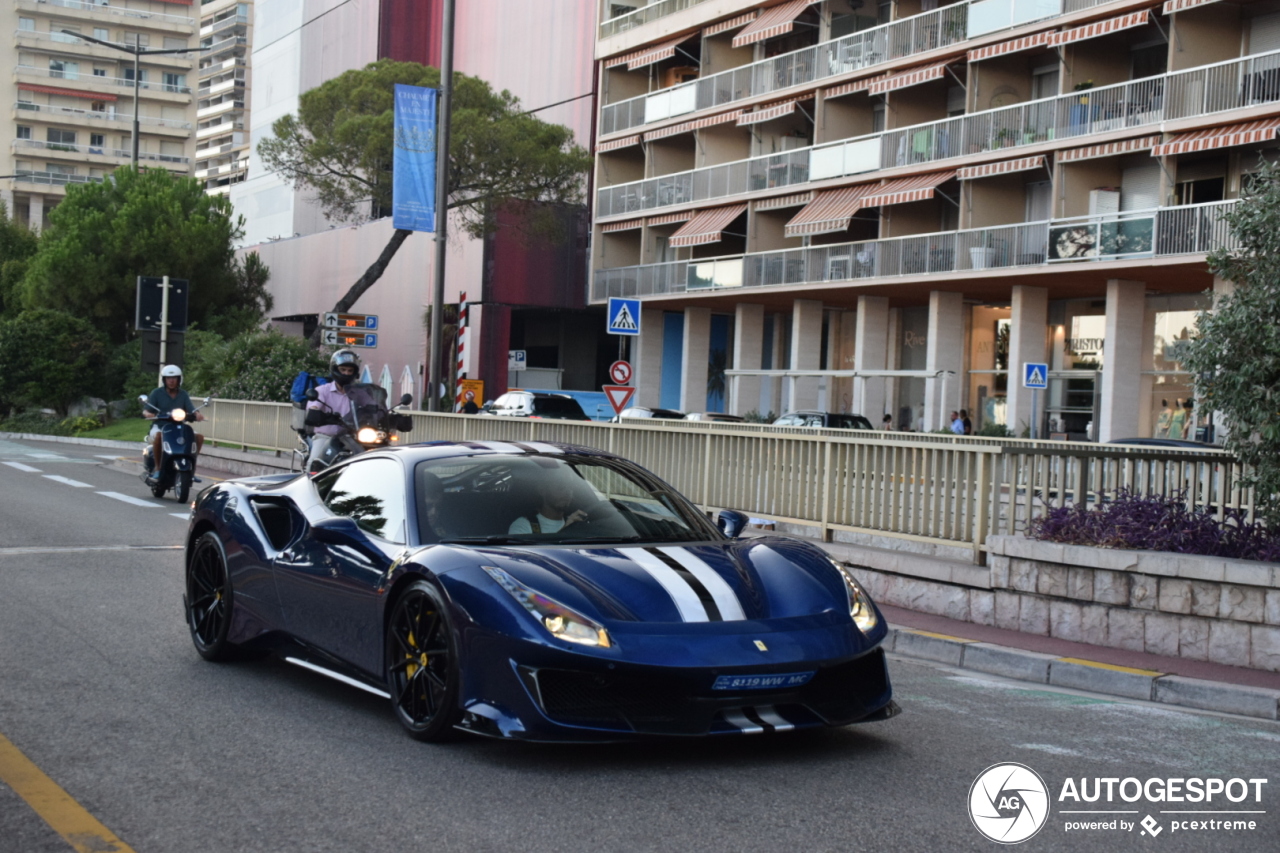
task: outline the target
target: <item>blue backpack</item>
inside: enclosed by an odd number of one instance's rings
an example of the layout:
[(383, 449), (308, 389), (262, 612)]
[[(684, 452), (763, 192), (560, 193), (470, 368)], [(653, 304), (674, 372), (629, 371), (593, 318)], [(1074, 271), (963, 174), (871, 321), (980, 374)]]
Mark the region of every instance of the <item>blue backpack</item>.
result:
[(313, 375), (303, 369), (295, 378), (291, 387), (290, 399), (296, 406), (305, 407), (308, 401), (307, 392), (331, 381), (326, 377)]

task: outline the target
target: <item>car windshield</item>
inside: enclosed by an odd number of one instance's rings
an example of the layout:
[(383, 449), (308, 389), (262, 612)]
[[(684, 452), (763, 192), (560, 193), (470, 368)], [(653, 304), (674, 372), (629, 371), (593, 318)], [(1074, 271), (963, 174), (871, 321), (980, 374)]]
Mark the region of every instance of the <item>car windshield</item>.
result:
[(585, 417), (585, 414), (577, 401), (571, 398), (549, 397), (534, 398), (533, 411), (538, 414)]
[(527, 455), (480, 455), (427, 461), (417, 464), (414, 479), (422, 544), (595, 544), (687, 542), (721, 538), (721, 534), (691, 503), (637, 467), (620, 459), (572, 454), (531, 454)]

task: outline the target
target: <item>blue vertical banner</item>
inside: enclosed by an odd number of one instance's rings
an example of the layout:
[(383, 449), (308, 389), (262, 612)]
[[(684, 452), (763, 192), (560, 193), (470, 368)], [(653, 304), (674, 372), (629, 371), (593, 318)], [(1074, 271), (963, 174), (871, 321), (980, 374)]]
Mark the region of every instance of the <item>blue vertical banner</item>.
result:
[(437, 98), (439, 90), (396, 84), (394, 94), (393, 219), (393, 228), (430, 232), (435, 232)]

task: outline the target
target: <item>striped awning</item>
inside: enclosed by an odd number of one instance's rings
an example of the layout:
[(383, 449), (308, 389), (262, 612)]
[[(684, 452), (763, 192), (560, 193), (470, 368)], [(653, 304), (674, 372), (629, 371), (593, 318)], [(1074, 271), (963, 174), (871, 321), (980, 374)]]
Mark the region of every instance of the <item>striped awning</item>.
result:
[(1220, 0), (1166, 0), (1163, 6), (1163, 13), (1166, 15), (1172, 14), (1176, 12), (1211, 3), (1217, 2)]
[(669, 242), (670, 247), (687, 247), (718, 242), (722, 239), (724, 229), (747, 210), (746, 203), (700, 211), (670, 237)]
[(879, 184), (872, 183), (815, 192), (812, 200), (788, 222), (785, 228), (785, 237), (795, 237), (843, 231), (847, 229), (857, 211), (866, 205), (864, 199), (872, 192), (880, 188)]
[(1052, 34), (1050, 45), (1056, 47), (1082, 40), (1095, 38), (1111, 33), (1140, 26), (1147, 24), (1150, 18), (1150, 10), (1144, 10), (1117, 17), (1095, 22), (1079, 27)]
[(735, 121), (743, 111), (739, 109), (729, 112), (668, 126), (644, 133), (643, 137), (646, 142), (692, 131), (701, 128)]
[(920, 84), (932, 80), (944, 77), (948, 63), (944, 61), (888, 75), (881, 79), (871, 82), (868, 88), (868, 92), (873, 95)]
[(1037, 169), (1045, 165), (1045, 159), (1043, 155), (1036, 156), (985, 164), (957, 169), (956, 177), (961, 180), (969, 180)]
[(758, 12), (752, 11), (709, 26), (703, 29), (702, 34), (705, 37), (710, 37), (749, 23), (757, 18)]
[(947, 171), (891, 180), (877, 188), (863, 199), (863, 207), (891, 205), (931, 199), (937, 187), (956, 177), (956, 171)]
[(968, 52), (966, 59), (970, 62), (979, 61), (997, 56), (1050, 45), (1055, 33), (1051, 31), (1046, 31), (1014, 39), (1004, 42), (985, 46)]
[(1174, 135), (1168, 142), (1155, 145), (1151, 152), (1153, 157), (1188, 153), (1249, 144), (1276, 139), (1280, 128), (1280, 117), (1273, 117), (1246, 123)]
[(783, 101), (758, 107), (755, 111), (744, 112), (737, 118), (737, 125), (741, 126), (759, 123), (783, 117), (792, 114), (796, 109), (800, 98), (793, 98)]
[(18, 89), (26, 91), (73, 97), (91, 100), (117, 102), (117, 95), (104, 94), (82, 90), (35, 84), (19, 83)]
[(678, 46), (693, 36), (683, 35), (641, 51), (632, 53), (627, 55), (627, 64), (628, 70), (634, 70), (667, 59), (674, 57)]
[(596, 150), (597, 153), (606, 152), (638, 144), (642, 141), (642, 136), (638, 134), (598, 144)]
[(605, 224), (601, 226), (601, 233), (612, 233), (641, 228), (644, 224), (644, 218), (629, 220), (620, 222), (616, 222)]
[(646, 224), (651, 227), (686, 222), (693, 218), (695, 211), (683, 211), (681, 212), (665, 214), (647, 218)]
[(1057, 163), (1063, 163), (1093, 159), (1138, 151), (1147, 150), (1161, 143), (1162, 139), (1161, 135), (1155, 135), (1117, 141), (1058, 152)]
[(735, 36), (732, 42), (733, 48), (738, 48), (791, 32), (795, 21), (815, 0), (791, 0), (766, 10), (748, 26)]
[(874, 83), (884, 79), (890, 75), (883, 74), (847, 82), (825, 90), (824, 95), (827, 100), (849, 94), (865, 91)]
[(767, 211), (807, 205), (812, 200), (813, 192), (802, 192), (758, 200), (755, 204), (755, 211)]

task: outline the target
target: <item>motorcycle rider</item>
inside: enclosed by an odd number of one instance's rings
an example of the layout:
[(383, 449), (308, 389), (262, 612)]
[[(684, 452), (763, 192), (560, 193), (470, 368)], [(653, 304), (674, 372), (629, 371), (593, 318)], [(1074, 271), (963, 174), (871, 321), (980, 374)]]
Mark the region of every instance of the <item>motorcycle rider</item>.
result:
[[(161, 371), (162, 385), (151, 392), (148, 398), (148, 407), (144, 407), (143, 417), (152, 420), (162, 417), (167, 417), (170, 411), (177, 408), (182, 409), (197, 422), (205, 419), (204, 415), (196, 410), (188, 394), (181, 386), (183, 373), (179, 366), (171, 364), (163, 367)], [(144, 462), (148, 475), (152, 472), (161, 454), (161, 432), (159, 424), (153, 424), (148, 437), (151, 447), (144, 454)], [(204, 439), (203, 435), (197, 432), (195, 436), (197, 456), (201, 451)]]
[(349, 428), (345, 425), (353, 405), (367, 405), (377, 402), (356, 381), (361, 368), (361, 359), (352, 349), (340, 349), (332, 354), (330, 361), (330, 376), (332, 381), (316, 388), (316, 399), (309, 402), (307, 408), (306, 425), (315, 427), (315, 433), (308, 462), (308, 469), (312, 470), (313, 464), (322, 459), (331, 442)]

